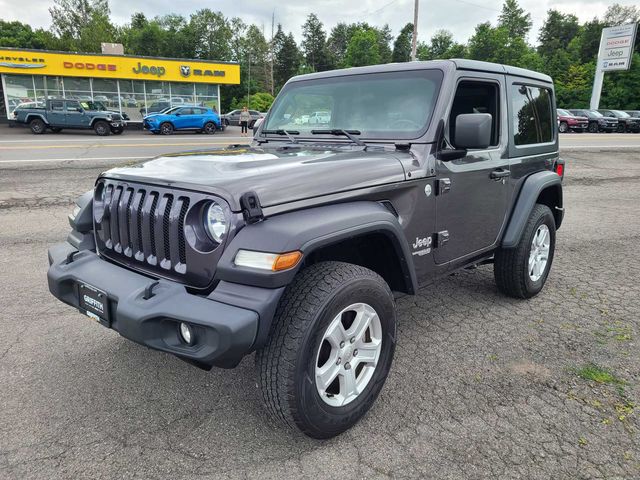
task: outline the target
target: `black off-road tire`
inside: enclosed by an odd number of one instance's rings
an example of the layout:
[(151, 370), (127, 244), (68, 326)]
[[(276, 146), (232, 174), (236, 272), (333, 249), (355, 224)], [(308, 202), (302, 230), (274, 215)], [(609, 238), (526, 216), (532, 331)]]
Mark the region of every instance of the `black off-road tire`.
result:
[[(518, 245), (514, 249), (499, 248), (495, 255), (494, 266), (494, 278), (499, 290), (509, 296), (522, 299), (530, 298), (538, 294), (543, 288), (548, 276), (554, 257), (556, 233), (554, 216), (548, 206), (540, 204), (536, 204), (530, 215)], [(531, 250), (533, 238), (542, 223), (547, 225), (550, 235), (550, 249), (546, 266), (542, 275), (537, 281), (533, 281), (529, 274), (528, 268), (529, 256)]]
[[(274, 420), (291, 428), (297, 428), (310, 437), (321, 439), (334, 437), (352, 427), (371, 407), (381, 390), (390, 368), (395, 348), (396, 328), (396, 318), (394, 298), (386, 282), (374, 272), (361, 266), (338, 262), (322, 262), (308, 267), (301, 271), (287, 288), (278, 306), (267, 343), (256, 355), (256, 366), (264, 403), (269, 414)], [(315, 381), (315, 370), (319, 349), (327, 327), (339, 312), (358, 301), (374, 307), (380, 319), (382, 327), (382, 347), (376, 368), (371, 379), (362, 392), (352, 401), (341, 407), (330, 406), (319, 395)]]
[(46, 131), (46, 125), (43, 120), (39, 118), (34, 118), (36, 119), (31, 120), (29, 124), (31, 130), (33, 134), (44, 134)]
[(111, 128), (111, 133), (115, 135), (119, 135), (123, 133), (124, 132), (124, 128), (121, 127)]
[(168, 122), (165, 122), (160, 125), (160, 133), (163, 135), (170, 135), (174, 133), (174, 128), (172, 124)]
[(93, 127), (96, 134), (100, 136), (108, 136), (111, 132), (109, 124), (105, 121), (101, 120), (99, 120), (94, 123), (94, 127)]
[(58, 127), (51, 127), (51, 131), (54, 133), (60, 133), (62, 130), (62, 128)]

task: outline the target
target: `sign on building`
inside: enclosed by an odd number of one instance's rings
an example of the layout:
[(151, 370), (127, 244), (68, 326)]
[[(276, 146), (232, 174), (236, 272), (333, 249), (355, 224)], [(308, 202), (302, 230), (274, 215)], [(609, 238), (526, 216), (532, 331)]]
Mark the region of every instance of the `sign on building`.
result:
[(637, 28), (637, 24), (628, 24), (619, 26), (604, 28), (602, 34), (600, 48), (598, 58), (598, 68), (603, 71), (628, 70), (630, 67)]

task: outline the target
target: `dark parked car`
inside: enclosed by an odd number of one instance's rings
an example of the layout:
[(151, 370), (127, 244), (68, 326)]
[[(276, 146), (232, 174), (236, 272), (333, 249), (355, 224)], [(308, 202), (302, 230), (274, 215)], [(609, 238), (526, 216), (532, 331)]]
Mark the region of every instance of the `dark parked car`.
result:
[(85, 109), (78, 100), (58, 99), (54, 100), (47, 100), (44, 108), (31, 108), (19, 109), (15, 122), (28, 125), (34, 134), (43, 134), (48, 129), (54, 132), (59, 132), (63, 129), (93, 129), (98, 135), (121, 134), (124, 130), (126, 123), (120, 114), (115, 112)]
[(618, 119), (618, 127), (617, 131), (621, 133), (626, 132), (640, 133), (640, 118), (635, 118), (623, 111), (618, 110), (602, 109), (597, 110), (603, 115), (609, 117), (614, 117)]
[(640, 118), (640, 110), (628, 110), (624, 112), (628, 114), (632, 117), (635, 118)]
[(566, 110), (562, 109), (557, 109), (557, 116), (559, 128), (559, 133), (565, 133), (571, 131), (578, 132), (582, 132), (587, 131), (589, 122), (587, 117), (577, 116)]
[[(237, 109), (230, 112), (222, 116), (223, 121), (226, 126), (240, 126), (240, 116), (241, 110)], [(252, 129), (256, 121), (261, 118), (264, 118), (264, 114), (255, 110), (248, 110), (251, 117), (248, 127)]]
[(152, 114), (143, 118), (143, 127), (155, 134), (169, 135), (175, 131), (186, 130), (193, 130), (209, 134), (214, 134), (221, 125), (220, 117), (216, 112), (209, 108), (203, 107), (184, 106), (182, 107), (175, 107), (163, 113)]
[[(565, 166), (559, 155), (553, 81), (546, 75), (513, 67), (467, 60), (387, 64), (316, 73), (292, 78), (286, 83), (254, 137), (253, 144), (167, 155), (138, 164), (111, 169), (99, 176), (92, 190), (80, 197), (69, 219), (72, 230), (65, 242), (49, 248), (48, 286), (54, 296), (131, 341), (175, 355), (200, 368), (233, 367), (253, 351), (265, 408), (275, 420), (315, 438), (334, 437), (354, 425), (373, 405), (390, 370), (397, 340), (396, 293), (412, 294), (460, 269), (491, 263), (499, 291), (524, 300), (542, 292), (554, 259), (556, 235), (564, 216), (562, 180)], [(331, 115), (326, 125), (296, 125), (294, 112), (307, 115), (323, 110)], [(431, 341), (427, 335), (411, 340), (421, 346)]]
[(618, 119), (615, 117), (606, 117), (596, 110), (580, 109), (572, 109), (568, 111), (574, 115), (588, 118), (589, 124), (588, 131), (592, 133), (603, 132), (607, 132), (609, 133), (617, 131), (618, 127)]

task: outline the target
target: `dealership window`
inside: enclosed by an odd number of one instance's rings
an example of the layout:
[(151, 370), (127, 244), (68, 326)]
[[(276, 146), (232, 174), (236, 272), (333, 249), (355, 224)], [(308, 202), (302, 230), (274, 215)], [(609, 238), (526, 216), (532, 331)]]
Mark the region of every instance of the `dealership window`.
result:
[(206, 84), (195, 84), (195, 93), (196, 91), (195, 100), (196, 104), (204, 106), (218, 110), (218, 85)]
[(513, 129), (515, 145), (519, 146), (553, 142), (554, 134), (554, 116), (552, 110), (552, 98), (550, 89), (531, 86), (514, 84), (511, 88), (511, 102), (513, 114)]
[(87, 101), (92, 99), (91, 90), (91, 84), (90, 79), (86, 78), (62, 77), (61, 81), (64, 88), (65, 99), (73, 99), (81, 101)]
[(171, 100), (172, 104), (176, 105), (185, 104), (194, 104), (194, 89), (192, 83), (187, 83), (171, 82)]
[(168, 82), (154, 81), (145, 81), (146, 97), (147, 101), (146, 106), (146, 114), (155, 113), (160, 111), (167, 107), (171, 106), (170, 99), (170, 87)]
[(5, 75), (5, 90), (7, 105), (7, 113), (11, 113), (19, 104), (27, 102), (35, 101), (36, 97), (32, 76), (28, 75)]
[(121, 101), (121, 112), (127, 115), (131, 121), (141, 121), (145, 113), (146, 104), (145, 103), (145, 88), (144, 81), (138, 80), (119, 80), (119, 84)]

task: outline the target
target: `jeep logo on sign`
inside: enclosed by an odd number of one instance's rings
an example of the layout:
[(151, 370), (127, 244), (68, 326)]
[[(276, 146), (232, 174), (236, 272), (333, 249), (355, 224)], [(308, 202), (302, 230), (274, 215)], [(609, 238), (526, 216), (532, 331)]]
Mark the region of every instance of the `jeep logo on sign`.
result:
[(191, 73), (191, 67), (187, 65), (184, 65), (180, 66), (180, 72), (183, 77), (189, 77)]
[(165, 68), (161, 66), (154, 66), (142, 65), (141, 62), (138, 62), (138, 66), (132, 69), (133, 73), (138, 74), (148, 74), (160, 77), (164, 75), (166, 72)]

